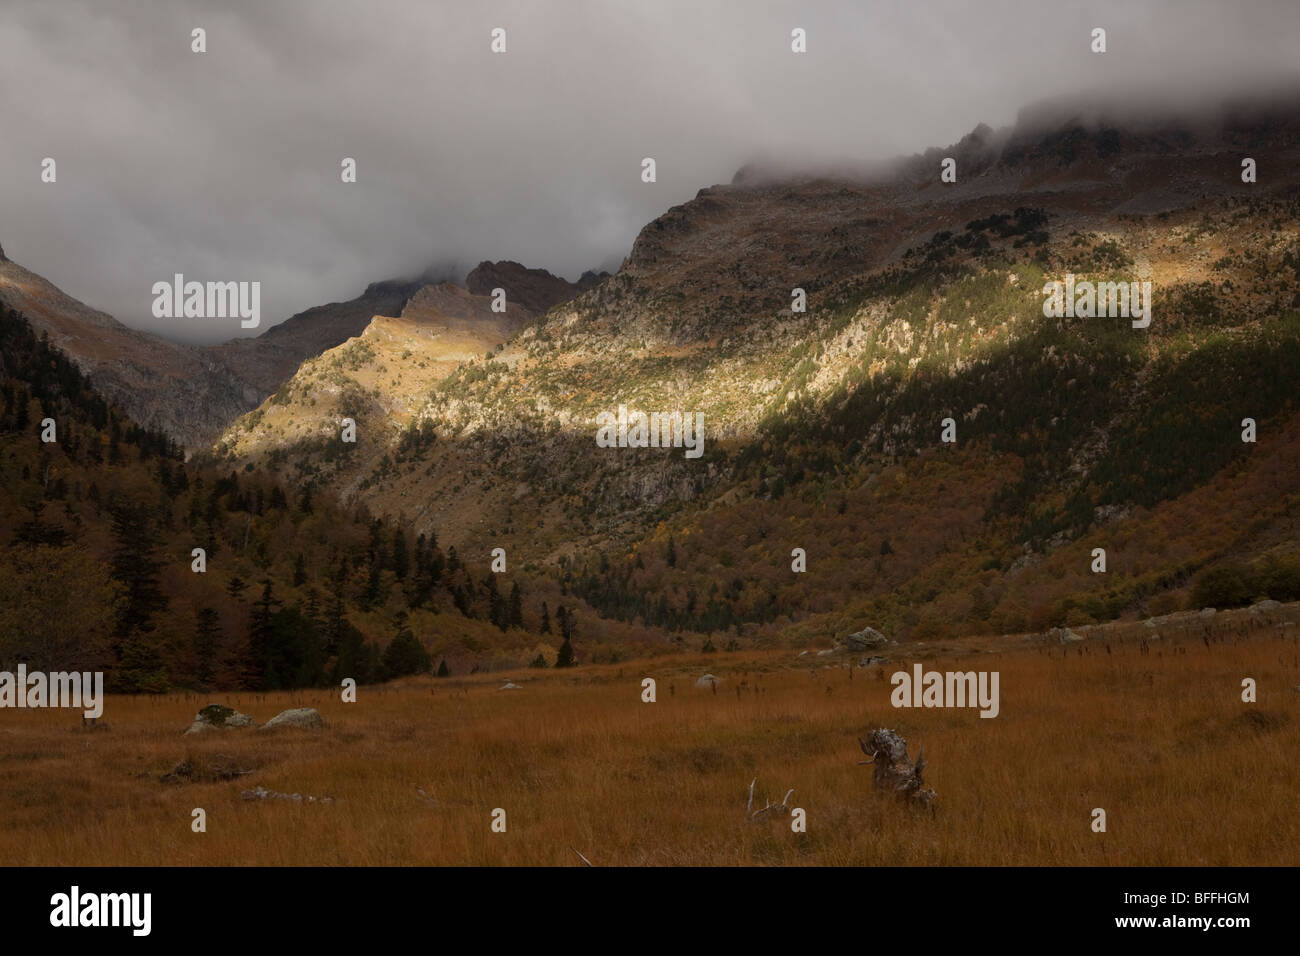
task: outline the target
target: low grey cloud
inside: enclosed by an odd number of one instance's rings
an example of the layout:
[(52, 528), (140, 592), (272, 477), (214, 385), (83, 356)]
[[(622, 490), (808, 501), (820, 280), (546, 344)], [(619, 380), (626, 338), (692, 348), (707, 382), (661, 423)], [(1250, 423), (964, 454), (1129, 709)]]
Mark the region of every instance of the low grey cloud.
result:
[[(573, 278), (587, 268), (616, 267), (644, 223), (757, 157), (787, 166), (866, 163), (954, 142), (979, 122), (1005, 126), (1030, 101), (1082, 92), (1137, 97), (1170, 90), (1189, 101), (1248, 87), (1292, 70), (1300, 32), (1300, 5), (1287, 0), (1048, 3), (1031, 0), (780, 3), (720, 0), (461, 2), (342, 0), (7, 0), (0, 10), (0, 239), (9, 257), (131, 326), (190, 341), (218, 341), (241, 333), (237, 321), (154, 319), (151, 285), (181, 272), (190, 280), (260, 280), (264, 328), (309, 306), (355, 296), (372, 280), (418, 273), (431, 263), (511, 258)], [(57, 160), (58, 183), (40, 182), (40, 162), (47, 155)], [(1107, 29), (1108, 53), (1089, 52), (1090, 30)], [(340, 182), (342, 158), (357, 159), (358, 183)], [(505, 55), (488, 49), (494, 26), (508, 31)], [(806, 29), (808, 53), (791, 53), (790, 30)], [(656, 158), (658, 182), (641, 183), (641, 159)], [(189, 50), (194, 27), (207, 30), (207, 53)]]

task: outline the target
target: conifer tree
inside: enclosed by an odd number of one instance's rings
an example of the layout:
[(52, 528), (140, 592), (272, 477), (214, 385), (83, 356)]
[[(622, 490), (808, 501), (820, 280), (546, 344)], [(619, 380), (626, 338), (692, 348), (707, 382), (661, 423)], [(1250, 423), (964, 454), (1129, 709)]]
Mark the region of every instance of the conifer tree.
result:
[(576, 662), (573, 648), (570, 639), (566, 637), (559, 650), (555, 665), (556, 668), (562, 668), (574, 666)]

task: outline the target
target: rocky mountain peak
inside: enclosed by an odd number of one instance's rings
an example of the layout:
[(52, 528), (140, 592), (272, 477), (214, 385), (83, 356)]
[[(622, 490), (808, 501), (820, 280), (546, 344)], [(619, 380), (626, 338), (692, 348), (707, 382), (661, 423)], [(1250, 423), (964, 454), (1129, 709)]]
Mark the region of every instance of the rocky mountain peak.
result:
[(491, 295), (494, 288), (505, 288), (508, 302), (514, 302), (535, 313), (543, 313), (555, 305), (571, 299), (581, 291), (581, 287), (542, 269), (528, 269), (516, 261), (505, 260), (497, 262), (483, 261), (467, 275), (465, 283), (467, 290), (476, 295)]

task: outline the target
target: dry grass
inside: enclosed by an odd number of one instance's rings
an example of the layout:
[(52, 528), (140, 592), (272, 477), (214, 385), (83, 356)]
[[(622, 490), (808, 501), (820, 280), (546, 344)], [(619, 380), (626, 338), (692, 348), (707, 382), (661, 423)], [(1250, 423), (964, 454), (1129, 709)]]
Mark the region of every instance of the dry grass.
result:
[[(108, 865), (374, 864), (582, 865), (571, 846), (598, 865), (1293, 864), (1300, 844), (1295, 755), (1300, 748), (1300, 672), (1293, 632), (1272, 631), (1213, 644), (1162, 642), (1143, 655), (1135, 643), (1088, 644), (1086, 654), (1036, 647), (929, 660), (933, 669), (999, 669), (1002, 715), (982, 720), (975, 710), (893, 710), (887, 677), (903, 663), (851, 672), (791, 667), (790, 652), (727, 654), (648, 665), (515, 674), (523, 690), (499, 692), (502, 675), (458, 681), (418, 680), (385, 690), (361, 688), (359, 703), (343, 704), (336, 693), (213, 696), (264, 721), (287, 706), (314, 705), (329, 724), (323, 731), (229, 731), (200, 738), (180, 736), (205, 697), (109, 698), (105, 731), (85, 733), (69, 711), (0, 711), (0, 861), (9, 864)], [(940, 807), (934, 817), (873, 796), (854, 736), (872, 726), (892, 726), (925, 751)], [(758, 800), (795, 790), (791, 804), (807, 810), (808, 833), (793, 834), (786, 820), (751, 825), (743, 819), (747, 787), (756, 776)], [(160, 778), (182, 760), (254, 770), (224, 782), (162, 783)], [(256, 787), (336, 798), (324, 805), (241, 800), (242, 789)], [(716, 694), (692, 686), (706, 669), (726, 678)], [(646, 675), (658, 678), (658, 703), (642, 704), (640, 681)], [(1258, 681), (1259, 703), (1243, 704), (1239, 686), (1246, 675)], [(489, 816), (497, 806), (507, 810), (508, 833), (492, 833)], [(1092, 808), (1107, 809), (1109, 833), (1090, 832)], [(191, 833), (191, 809), (206, 808), (208, 832)]]

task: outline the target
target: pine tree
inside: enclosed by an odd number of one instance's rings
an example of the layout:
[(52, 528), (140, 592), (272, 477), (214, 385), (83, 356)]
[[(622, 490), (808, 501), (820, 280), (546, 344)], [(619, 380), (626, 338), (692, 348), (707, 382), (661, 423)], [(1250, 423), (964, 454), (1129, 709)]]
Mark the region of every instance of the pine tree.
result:
[(509, 604), (507, 616), (507, 622), (509, 626), (523, 628), (522, 596), (519, 584), (515, 582), (512, 587), (509, 599)]
[[(327, 654), (342, 654), (342, 643), (345, 632), (352, 625), (346, 620), (345, 609), (344, 586), (346, 579), (346, 565), (341, 561), (333, 577), (332, 598), (324, 631), (325, 637), (325, 650)], [(357, 676), (358, 684), (362, 681)], [(355, 676), (346, 674), (343, 676)]]
[(445, 659), (442, 659), (438, 668), (437, 673), (437, 677), (446, 677), (450, 675), (450, 673)]
[(546, 601), (542, 602), (541, 617), (541, 622), (539, 630), (540, 634), (551, 634), (551, 627), (549, 613)]
[(219, 615), (215, 608), (204, 606), (196, 612), (196, 624), (194, 638), (194, 651), (196, 662), (196, 677), (199, 683), (205, 687), (212, 684), (215, 675), (214, 664), (219, 646), (221, 635)]
[(430, 656), (420, 641), (403, 621), (397, 634), (384, 652), (383, 661), (385, 676), (391, 678), (427, 672), (431, 666)]
[(566, 637), (558, 652), (555, 667), (562, 668), (574, 666), (576, 662), (573, 648), (570, 639)]
[(323, 632), (324, 628), (324, 622), (321, 616), (320, 597), (317, 589), (314, 585), (308, 589), (307, 598), (306, 614), (316, 627)]
[(666, 557), (667, 565), (670, 567), (675, 567), (677, 558), (674, 538), (670, 536), (670, 540), (668, 544)]
[(274, 674), (268, 675), (269, 666), (274, 663), (271, 659), (271, 651), (275, 636), (272, 623), (273, 614), (281, 602), (274, 597), (272, 581), (268, 578), (263, 580), (263, 588), (261, 598), (254, 603), (250, 626), (250, 654), (253, 673), (249, 675), (254, 687), (264, 687), (268, 676), (279, 676)]
[(489, 612), (489, 620), (501, 630), (506, 631), (508, 624), (507, 620), (508, 614), (506, 603), (500, 596), (497, 586), (495, 573), (489, 573), (484, 583), (488, 592)]
[(366, 610), (371, 610), (380, 602), (382, 595), (382, 571), (380, 562), (377, 555), (372, 552), (370, 562), (366, 588), (361, 601), (362, 607)]
[(112, 688), (119, 693), (166, 693), (169, 688), (166, 676), (166, 668), (161, 651), (156, 642), (154, 634), (132, 631), (122, 644), (120, 658)]
[(166, 607), (167, 602), (159, 583), (160, 561), (156, 558), (152, 529), (147, 512), (143, 506), (123, 506), (113, 510), (111, 521), (114, 543), (109, 563), (111, 575), (125, 586), (125, 594), (118, 610), (115, 634), (119, 646), (133, 632), (152, 631), (154, 615)]
[(410, 561), (404, 534), (400, 527), (394, 530), (391, 564), (394, 574), (400, 580), (405, 580), (410, 569)]
[(359, 685), (373, 682), (377, 676), (373, 668), (368, 647), (361, 632), (344, 619), (337, 637), (333, 638), (338, 653), (330, 672), (329, 682), (336, 687), (345, 678), (353, 678)]

